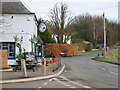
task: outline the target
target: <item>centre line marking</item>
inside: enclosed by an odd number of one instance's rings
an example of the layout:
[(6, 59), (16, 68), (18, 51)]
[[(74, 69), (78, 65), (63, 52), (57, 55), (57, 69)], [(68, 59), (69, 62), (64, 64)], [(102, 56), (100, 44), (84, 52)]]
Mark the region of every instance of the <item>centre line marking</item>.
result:
[(119, 75), (117, 73), (110, 71), (110, 73), (114, 74), (115, 75)]
[(106, 70), (105, 68), (101, 67), (100, 66), (101, 69)]
[(42, 85), (47, 85), (49, 83), (47, 82)]
[(83, 85), (73, 81), (68, 79), (67, 78), (63, 76), (58, 76), (76, 85), (80, 86), (84, 88), (91, 88), (93, 87)]

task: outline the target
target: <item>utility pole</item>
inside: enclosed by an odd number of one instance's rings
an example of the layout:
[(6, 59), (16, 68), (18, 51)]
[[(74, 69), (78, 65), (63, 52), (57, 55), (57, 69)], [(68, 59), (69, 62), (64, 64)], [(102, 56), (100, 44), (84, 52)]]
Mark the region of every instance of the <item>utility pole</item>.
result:
[(103, 17), (104, 29), (104, 55), (106, 58), (106, 31), (105, 18), (105, 14), (103, 12)]

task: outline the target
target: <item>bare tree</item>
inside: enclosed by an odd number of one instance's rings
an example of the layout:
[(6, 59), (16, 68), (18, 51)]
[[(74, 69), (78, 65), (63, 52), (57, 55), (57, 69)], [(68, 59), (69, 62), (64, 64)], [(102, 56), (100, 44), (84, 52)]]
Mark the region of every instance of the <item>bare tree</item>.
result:
[(69, 30), (67, 28), (68, 25), (69, 27), (71, 20), (68, 13), (68, 6), (66, 4), (62, 3), (57, 4), (56, 2), (56, 4), (53, 8), (50, 13), (50, 17), (52, 26), (56, 28), (57, 32), (57, 39), (58, 43), (66, 43), (68, 35), (67, 37), (66, 34), (67, 36), (67, 31), (65, 30)]

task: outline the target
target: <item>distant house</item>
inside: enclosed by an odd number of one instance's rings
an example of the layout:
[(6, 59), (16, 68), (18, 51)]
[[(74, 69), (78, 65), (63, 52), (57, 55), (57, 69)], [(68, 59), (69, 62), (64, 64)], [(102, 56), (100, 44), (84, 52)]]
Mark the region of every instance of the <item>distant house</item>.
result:
[[(37, 36), (37, 20), (35, 14), (35, 13), (30, 12), (24, 5), (20, 0), (13, 0), (11, 1), (13, 2), (8, 2), (12, 0), (1, 0), (0, 0), (1, 1), (3, 2), (0, 2), (0, 5), (2, 5), (2, 9), (0, 9), (0, 19), (3, 21), (1, 27), (3, 28), (1, 29), (0, 30), (0, 49), (7, 49), (8, 51), (8, 65), (14, 65), (16, 61), (15, 62), (16, 58), (16, 54), (17, 55), (19, 51), (17, 47), (15, 45), (15, 41), (13, 37), (16, 36), (17, 36), (17, 37), (22, 39), (22, 43), (21, 44), (24, 49), (25, 47), (26, 52), (31, 52), (32, 50), (32, 46), (35, 46), (33, 45), (32, 45), (31, 40), (32, 38)], [(13, 1), (18, 1), (16, 2)]]

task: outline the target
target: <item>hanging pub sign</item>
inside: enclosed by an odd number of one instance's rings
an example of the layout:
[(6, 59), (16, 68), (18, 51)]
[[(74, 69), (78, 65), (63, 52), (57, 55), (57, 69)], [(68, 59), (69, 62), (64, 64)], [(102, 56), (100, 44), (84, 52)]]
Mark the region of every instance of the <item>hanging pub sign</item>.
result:
[(38, 28), (40, 32), (45, 32), (47, 27), (45, 23), (44, 24), (43, 22), (39, 24)]

